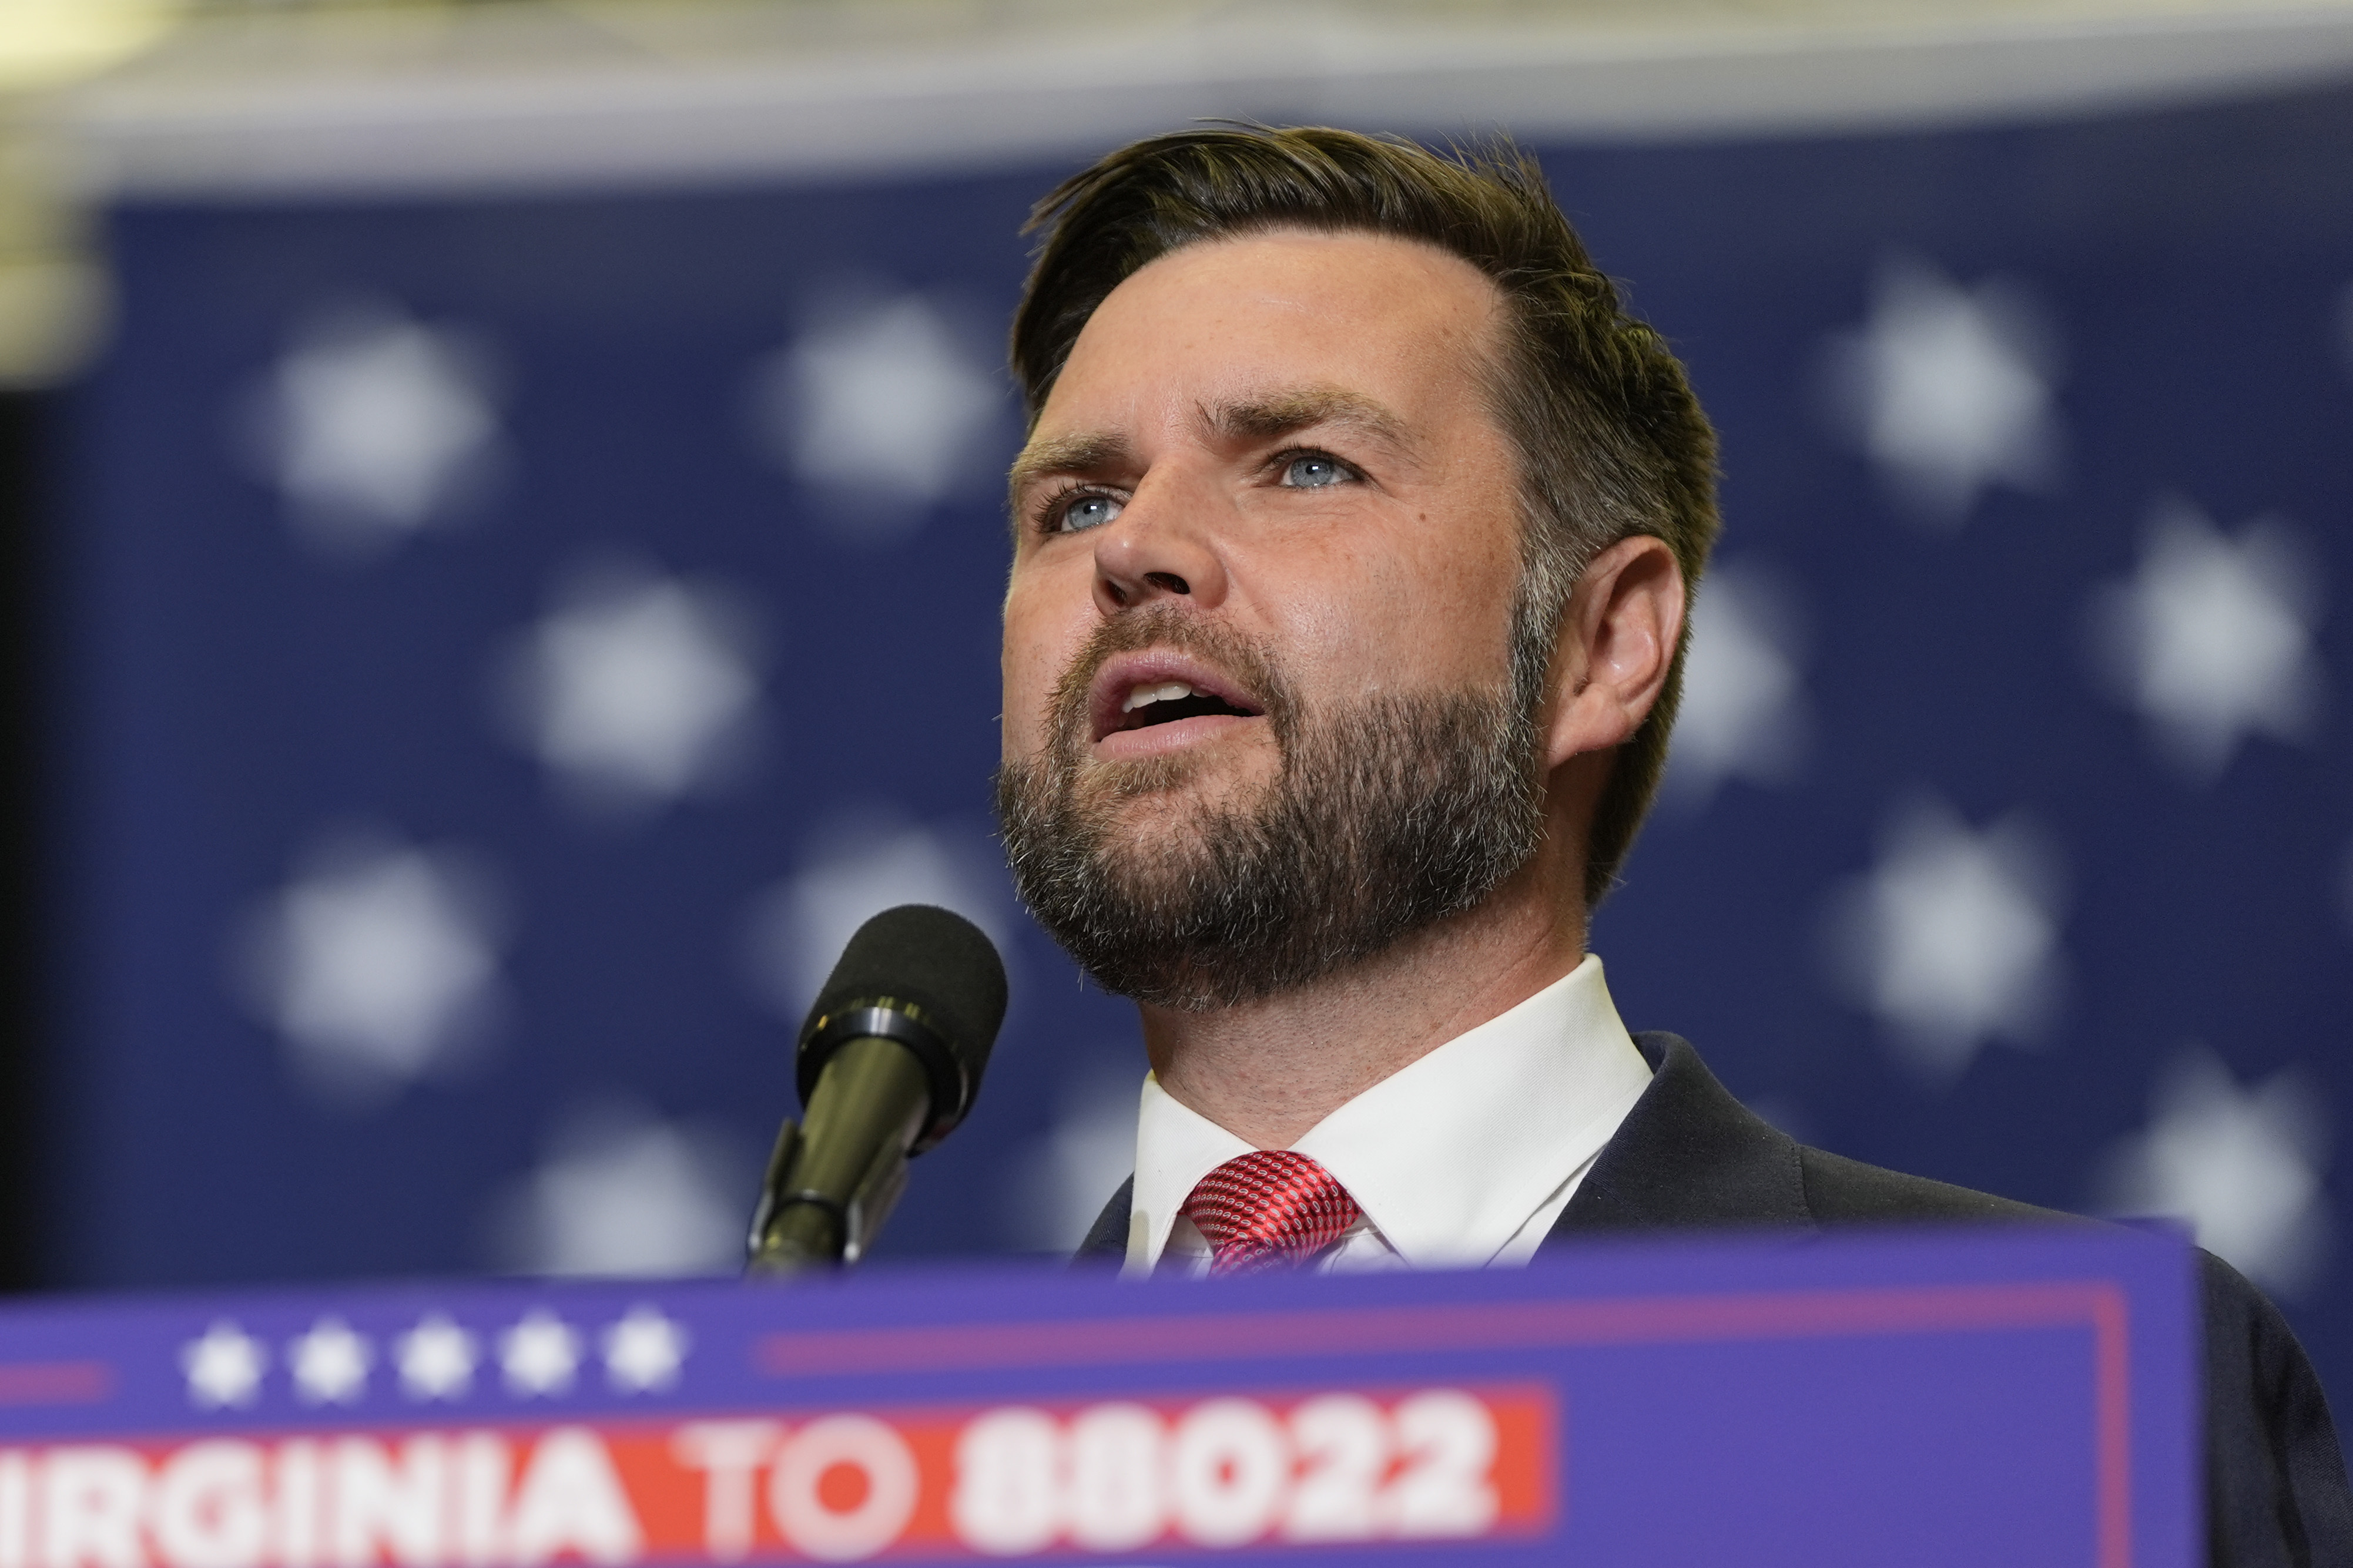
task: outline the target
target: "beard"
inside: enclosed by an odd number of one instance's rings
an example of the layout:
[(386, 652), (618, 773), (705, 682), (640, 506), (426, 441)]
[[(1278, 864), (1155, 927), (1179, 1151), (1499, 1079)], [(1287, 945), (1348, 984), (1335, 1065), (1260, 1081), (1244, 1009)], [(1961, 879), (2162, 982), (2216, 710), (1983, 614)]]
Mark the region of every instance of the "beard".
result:
[[(1506, 688), (1369, 697), (1307, 711), (1266, 651), (1234, 633), (1169, 607), (1126, 616), (1103, 625), (1056, 684), (1048, 748), (1038, 757), (1005, 765), (997, 776), (997, 814), (1018, 890), (1027, 909), (1100, 986), (1144, 1003), (1191, 1012), (1232, 1005), (1307, 985), (1375, 957), (1406, 938), (1473, 907), (1533, 858), (1544, 831), (1534, 692)], [(1198, 747), (1167, 756), (1107, 765), (1090, 762), (1090, 686), (1102, 663), (1117, 653), (1155, 647), (1188, 652), (1235, 676), (1261, 703), (1281, 758), (1276, 777), (1250, 802), (1185, 806), (1176, 795), (1206, 771)]]

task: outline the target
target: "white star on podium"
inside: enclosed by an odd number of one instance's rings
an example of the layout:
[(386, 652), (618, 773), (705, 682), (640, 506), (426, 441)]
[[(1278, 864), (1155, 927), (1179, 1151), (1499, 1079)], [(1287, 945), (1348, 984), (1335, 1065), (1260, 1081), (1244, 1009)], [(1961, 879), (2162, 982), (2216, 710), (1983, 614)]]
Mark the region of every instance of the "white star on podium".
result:
[(570, 1325), (543, 1310), (534, 1309), (500, 1337), (500, 1354), (504, 1379), (512, 1391), (525, 1396), (554, 1394), (568, 1391), (574, 1380), (580, 1355), (580, 1335)]
[(204, 1335), (184, 1345), (180, 1357), (192, 1404), (207, 1408), (242, 1407), (251, 1404), (258, 1394), (268, 1360), (266, 1347), (228, 1320), (213, 1321)]
[(649, 1304), (634, 1307), (603, 1332), (602, 1341), (608, 1380), (615, 1388), (628, 1394), (668, 1388), (676, 1383), (688, 1344), (687, 1330)]
[(411, 1398), (419, 1400), (453, 1399), (468, 1393), (478, 1357), (474, 1337), (440, 1312), (427, 1313), (415, 1328), (396, 1341), (396, 1354), (404, 1388)]
[(309, 1404), (346, 1404), (353, 1402), (364, 1393), (374, 1353), (368, 1341), (350, 1329), (340, 1318), (330, 1316), (320, 1319), (311, 1331), (288, 1345), (289, 1363), (299, 1398)]

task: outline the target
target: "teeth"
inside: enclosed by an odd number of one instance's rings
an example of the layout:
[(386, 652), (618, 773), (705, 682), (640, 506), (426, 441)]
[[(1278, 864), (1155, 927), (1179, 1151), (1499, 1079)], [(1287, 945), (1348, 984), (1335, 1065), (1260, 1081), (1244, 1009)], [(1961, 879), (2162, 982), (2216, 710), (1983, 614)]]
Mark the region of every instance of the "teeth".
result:
[(1131, 712), (1142, 706), (1157, 701), (1176, 700), (1194, 695), (1194, 689), (1182, 681), (1171, 681), (1154, 686), (1140, 686), (1132, 689), (1122, 704), (1122, 712)]

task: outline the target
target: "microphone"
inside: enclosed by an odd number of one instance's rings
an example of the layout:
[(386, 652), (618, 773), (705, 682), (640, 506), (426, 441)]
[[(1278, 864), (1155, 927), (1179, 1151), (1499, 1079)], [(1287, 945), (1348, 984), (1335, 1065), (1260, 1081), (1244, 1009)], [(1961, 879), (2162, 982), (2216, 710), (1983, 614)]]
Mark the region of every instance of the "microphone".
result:
[(797, 1038), (797, 1078), (805, 1120), (782, 1124), (751, 1228), (747, 1277), (776, 1277), (851, 1264), (868, 1252), (906, 1183), (906, 1161), (940, 1142), (970, 1109), (1008, 1003), (1004, 963), (987, 936), (968, 921), (942, 908), (906, 904), (876, 915), (856, 931), (822, 989)]

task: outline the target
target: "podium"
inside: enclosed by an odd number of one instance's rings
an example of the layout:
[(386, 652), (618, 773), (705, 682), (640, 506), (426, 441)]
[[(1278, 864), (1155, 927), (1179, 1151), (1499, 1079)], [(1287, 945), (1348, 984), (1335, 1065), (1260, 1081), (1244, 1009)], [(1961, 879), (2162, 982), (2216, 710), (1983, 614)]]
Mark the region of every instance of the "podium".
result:
[(1589, 1244), (1523, 1270), (1134, 1282), (1048, 1267), (889, 1271), (790, 1284), (498, 1282), (34, 1301), (0, 1310), (0, 1568), (537, 1568), (541, 1564), (1022, 1562), (1107, 1565), (1785, 1563), (2190, 1568), (2200, 1542), (2195, 1294), (2188, 1244), (2171, 1234), (2089, 1226), (1673, 1238)]

